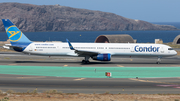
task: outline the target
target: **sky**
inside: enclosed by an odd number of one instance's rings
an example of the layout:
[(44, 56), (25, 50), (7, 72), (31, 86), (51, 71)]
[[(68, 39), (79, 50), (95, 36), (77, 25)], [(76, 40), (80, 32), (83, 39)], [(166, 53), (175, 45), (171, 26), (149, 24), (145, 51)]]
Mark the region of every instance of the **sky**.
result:
[(114, 13), (121, 16), (132, 19), (142, 20), (150, 22), (180, 22), (180, 0), (0, 0), (0, 3), (7, 2), (12, 2), (25, 3), (39, 5), (54, 5), (58, 4), (62, 6), (67, 6), (75, 8), (79, 8), (92, 10), (96, 10), (105, 12), (109, 12)]

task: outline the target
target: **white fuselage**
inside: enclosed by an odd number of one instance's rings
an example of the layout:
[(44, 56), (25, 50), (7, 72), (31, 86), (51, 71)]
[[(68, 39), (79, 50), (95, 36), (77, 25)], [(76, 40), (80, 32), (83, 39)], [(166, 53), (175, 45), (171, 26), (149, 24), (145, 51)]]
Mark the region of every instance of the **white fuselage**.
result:
[[(113, 56), (119, 56), (124, 57), (122, 56), (135, 57), (160, 57), (173, 56), (177, 54), (177, 52), (173, 50), (172, 49), (172, 48), (166, 45), (160, 44), (146, 44), (128, 43), (72, 43), (73, 47), (78, 50), (88, 51), (102, 53), (108, 53), (112, 55)], [(73, 51), (75, 50), (70, 50), (70, 48), (68, 45), (68, 43), (57, 43), (49, 42), (51, 43), (45, 42), (34, 42), (32, 43), (26, 47), (26, 49), (22, 52), (26, 53), (38, 55), (57, 56), (79, 56)]]

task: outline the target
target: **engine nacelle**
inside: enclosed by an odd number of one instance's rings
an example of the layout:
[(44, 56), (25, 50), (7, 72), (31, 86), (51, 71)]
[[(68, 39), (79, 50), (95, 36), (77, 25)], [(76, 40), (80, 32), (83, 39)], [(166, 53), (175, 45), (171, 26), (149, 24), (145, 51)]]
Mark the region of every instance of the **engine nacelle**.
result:
[(99, 54), (96, 56), (92, 57), (93, 60), (106, 61), (110, 61), (111, 59), (111, 54), (107, 54), (109, 53), (105, 54), (107, 53), (103, 54)]

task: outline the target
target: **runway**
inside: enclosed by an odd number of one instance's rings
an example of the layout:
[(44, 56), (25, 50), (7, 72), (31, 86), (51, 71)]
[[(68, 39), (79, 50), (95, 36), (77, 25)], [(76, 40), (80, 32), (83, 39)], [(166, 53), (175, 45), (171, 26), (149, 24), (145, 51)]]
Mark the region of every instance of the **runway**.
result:
[[(180, 89), (180, 77), (162, 78), (135, 78), (137, 77), (131, 78), (86, 78), (68, 77), (64, 77), (42, 76), (36, 76), (5, 74), (0, 74), (0, 90), (5, 91), (9, 90), (13, 90), (17, 92), (27, 92), (28, 90), (33, 91), (31, 90), (37, 89), (39, 93), (47, 90), (54, 89), (67, 93), (103, 93), (107, 92), (117, 94), (119, 93), (124, 94), (146, 94), (171, 93), (175, 94), (179, 93)], [(180, 68), (180, 58), (179, 56), (168, 58), (164, 58), (159, 65), (155, 63), (157, 59), (155, 58), (113, 58), (111, 62), (102, 62), (90, 60), (92, 62), (89, 64), (81, 64), (81, 58), (73, 57), (57, 57), (37, 56), (26, 55), (19, 53), (0, 53), (0, 65), (13, 66), (48, 66), (77, 67), (81, 67), (85, 68), (92, 67), (114, 67), (118, 68), (139, 67), (167, 67)], [(21, 72), (21, 70), (18, 71)]]
[(117, 79), (113, 78), (85, 78), (84, 79), (80, 78), (74, 78), (54, 77), (34, 76), (11, 75), (2, 75), (1, 73), (0, 78), (0, 87), (2, 91), (12, 90), (18, 92), (23, 92), (32, 91), (36, 89), (37, 89), (38, 92), (43, 92), (51, 89), (55, 89), (64, 93), (107, 93), (105, 92), (116, 94), (120, 93), (123, 94), (159, 94), (157, 93), (165, 94), (169, 93), (174, 94), (179, 94), (180, 88), (180, 78), (148, 78), (144, 79), (126, 78)]

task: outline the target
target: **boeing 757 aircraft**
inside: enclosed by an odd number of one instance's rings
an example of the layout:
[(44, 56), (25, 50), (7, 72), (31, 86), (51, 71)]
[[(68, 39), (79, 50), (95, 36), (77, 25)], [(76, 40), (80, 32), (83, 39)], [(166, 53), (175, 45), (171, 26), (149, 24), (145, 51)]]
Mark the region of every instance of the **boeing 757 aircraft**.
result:
[(89, 63), (89, 58), (92, 58), (93, 60), (106, 61), (110, 61), (112, 56), (125, 57), (157, 57), (157, 64), (161, 63), (160, 62), (160, 59), (163, 57), (173, 56), (177, 54), (177, 52), (170, 47), (166, 45), (160, 44), (150, 44), (130, 43), (72, 43), (67, 39), (66, 38), (67, 42), (63, 43), (56, 43), (50, 42), (52, 43), (42, 42), (33, 42), (28, 39), (9, 19), (2, 19), (5, 29), (11, 44), (3, 46), (5, 47), (3, 48), (11, 49), (20, 52), (36, 55), (55, 56), (74, 56), (85, 57), (85, 59), (81, 61), (83, 62), (81, 63)]

